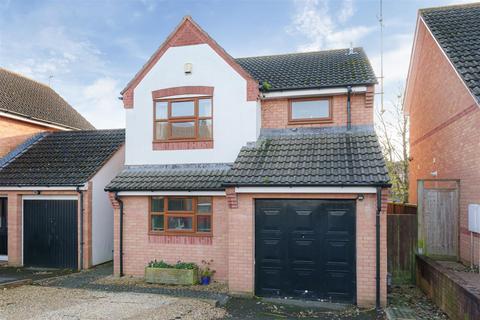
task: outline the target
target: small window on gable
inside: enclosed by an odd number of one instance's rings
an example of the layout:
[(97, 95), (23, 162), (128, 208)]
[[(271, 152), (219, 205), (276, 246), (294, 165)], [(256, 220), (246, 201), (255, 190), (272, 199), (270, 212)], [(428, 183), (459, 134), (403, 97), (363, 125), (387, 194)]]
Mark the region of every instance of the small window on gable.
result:
[(211, 141), (213, 138), (212, 97), (195, 97), (193, 98), (188, 98), (168, 100), (158, 100), (154, 101), (154, 141)]
[(312, 98), (310, 99), (292, 99), (290, 102), (289, 118), (289, 122), (302, 122), (306, 123), (313, 122), (327, 122), (331, 121), (332, 117), (331, 106), (331, 98)]

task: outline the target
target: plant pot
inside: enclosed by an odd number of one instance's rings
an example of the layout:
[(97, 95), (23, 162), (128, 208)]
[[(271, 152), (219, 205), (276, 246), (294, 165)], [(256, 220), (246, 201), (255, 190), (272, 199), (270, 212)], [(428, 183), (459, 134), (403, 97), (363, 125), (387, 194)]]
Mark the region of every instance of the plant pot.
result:
[(197, 283), (198, 279), (198, 269), (184, 269), (162, 268), (157, 268), (145, 267), (145, 281), (148, 283), (169, 284), (180, 285), (193, 285)]
[(202, 276), (201, 279), (201, 285), (209, 285), (211, 280), (211, 277), (209, 276)]

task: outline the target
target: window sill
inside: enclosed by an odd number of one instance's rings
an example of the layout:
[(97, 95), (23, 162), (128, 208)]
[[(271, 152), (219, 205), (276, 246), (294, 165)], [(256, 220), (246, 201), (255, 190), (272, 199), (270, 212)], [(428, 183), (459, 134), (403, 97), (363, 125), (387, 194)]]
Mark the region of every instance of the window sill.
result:
[(213, 235), (210, 231), (210, 233), (196, 233), (187, 231), (183, 232), (179, 231), (180, 232), (171, 232), (173, 231), (167, 232), (157, 232), (151, 231), (147, 233), (150, 236), (176, 236), (195, 237), (204, 237), (209, 238), (213, 237)]
[(330, 124), (334, 122), (332, 119), (324, 119), (322, 120), (290, 120), (288, 121), (288, 125), (298, 125), (315, 124)]
[(169, 140), (167, 141), (153, 141), (152, 146), (153, 150), (179, 150), (200, 149), (213, 149), (214, 145), (213, 140)]

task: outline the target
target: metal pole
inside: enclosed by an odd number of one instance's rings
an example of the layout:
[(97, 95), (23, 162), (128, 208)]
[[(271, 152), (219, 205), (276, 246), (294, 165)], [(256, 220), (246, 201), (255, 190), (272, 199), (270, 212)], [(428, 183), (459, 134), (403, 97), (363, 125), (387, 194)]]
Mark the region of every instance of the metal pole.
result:
[(380, 87), (381, 93), (380, 91), (381, 99), (381, 113), (383, 114), (385, 110), (384, 109), (384, 82), (383, 61), (383, 2), (384, 1), (380, 0), (380, 12), (378, 20), (379, 20), (380, 28)]

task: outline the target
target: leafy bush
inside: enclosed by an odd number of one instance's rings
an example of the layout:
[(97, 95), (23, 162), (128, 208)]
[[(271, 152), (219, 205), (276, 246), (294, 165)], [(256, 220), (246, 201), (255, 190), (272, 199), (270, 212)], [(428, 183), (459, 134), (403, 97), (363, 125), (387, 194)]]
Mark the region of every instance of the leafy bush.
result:
[(149, 261), (148, 267), (153, 268), (165, 268), (178, 269), (191, 270), (198, 269), (198, 265), (194, 263), (190, 263), (178, 261), (177, 263), (173, 265), (167, 263), (162, 260), (160, 261), (154, 260), (150, 262)]

